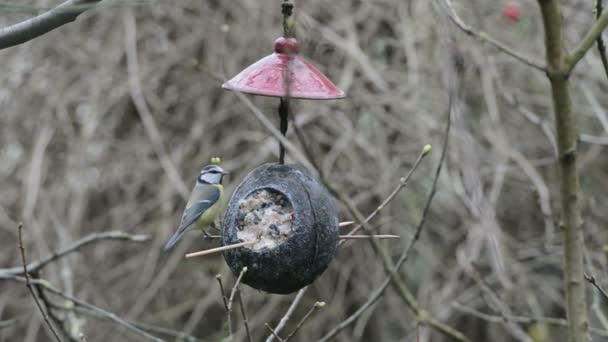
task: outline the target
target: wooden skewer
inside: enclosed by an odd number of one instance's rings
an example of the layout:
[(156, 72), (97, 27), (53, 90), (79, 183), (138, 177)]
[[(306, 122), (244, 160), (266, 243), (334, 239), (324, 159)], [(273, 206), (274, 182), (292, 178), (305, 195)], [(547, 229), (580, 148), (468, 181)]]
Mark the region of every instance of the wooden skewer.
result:
[[(256, 240), (248, 241), (243, 242), (209, 249), (197, 252), (186, 254), (185, 258), (190, 258), (198, 256), (202, 256), (215, 253), (242, 247), (255, 244), (261, 240), (257, 239)], [(390, 239), (401, 238), (397, 235), (340, 235), (338, 239), (370, 239), (374, 237), (380, 239)]]
[(356, 222), (350, 221), (343, 221), (345, 222), (340, 222), (338, 226), (341, 227), (346, 227), (351, 225), (355, 223)]
[(218, 252), (220, 252), (237, 248), (241, 247), (255, 244), (259, 242), (259, 239), (255, 239), (257, 240), (247, 241), (243, 242), (214, 248), (192, 253), (186, 254), (185, 258), (191, 258), (193, 257), (206, 255)]
[(342, 239), (370, 239), (373, 237), (380, 239), (391, 239), (400, 238), (400, 236), (396, 235), (340, 235), (339, 238)]

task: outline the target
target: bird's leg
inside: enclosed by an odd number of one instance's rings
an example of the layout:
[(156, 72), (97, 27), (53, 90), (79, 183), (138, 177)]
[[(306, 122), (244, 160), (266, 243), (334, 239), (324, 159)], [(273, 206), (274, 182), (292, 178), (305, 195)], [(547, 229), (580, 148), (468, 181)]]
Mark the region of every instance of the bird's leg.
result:
[(203, 233), (205, 239), (211, 239), (212, 237), (205, 229), (201, 229), (201, 230)]

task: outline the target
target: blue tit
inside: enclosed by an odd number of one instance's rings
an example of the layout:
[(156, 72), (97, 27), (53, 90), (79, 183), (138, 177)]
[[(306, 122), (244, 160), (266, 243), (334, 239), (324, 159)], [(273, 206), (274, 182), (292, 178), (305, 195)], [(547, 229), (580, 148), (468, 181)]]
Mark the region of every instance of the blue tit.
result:
[(180, 225), (178, 229), (165, 246), (164, 251), (171, 249), (178, 240), (188, 231), (193, 228), (199, 229), (206, 233), (204, 229), (213, 223), (221, 212), (223, 204), (223, 186), (221, 185), (223, 177), (227, 172), (217, 165), (208, 165), (201, 170), (183, 213)]

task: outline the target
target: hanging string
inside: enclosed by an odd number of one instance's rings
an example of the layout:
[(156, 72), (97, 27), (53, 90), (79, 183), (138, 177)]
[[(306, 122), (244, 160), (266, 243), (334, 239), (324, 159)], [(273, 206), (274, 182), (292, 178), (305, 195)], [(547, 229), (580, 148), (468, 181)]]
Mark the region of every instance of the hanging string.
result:
[[(280, 130), (283, 136), (285, 136), (288, 128), (288, 120), (291, 84), (291, 62), (292, 58), (290, 55), (284, 73), (284, 82), (285, 96), (280, 99), (280, 103), (278, 109), (280, 120)], [(281, 10), (283, 17), (283, 38), (295, 38), (295, 33), (294, 4), (291, 0), (284, 0), (281, 5)], [(284, 165), (285, 149), (284, 144), (280, 143), (279, 163)], [(292, 52), (288, 51), (289, 56)]]

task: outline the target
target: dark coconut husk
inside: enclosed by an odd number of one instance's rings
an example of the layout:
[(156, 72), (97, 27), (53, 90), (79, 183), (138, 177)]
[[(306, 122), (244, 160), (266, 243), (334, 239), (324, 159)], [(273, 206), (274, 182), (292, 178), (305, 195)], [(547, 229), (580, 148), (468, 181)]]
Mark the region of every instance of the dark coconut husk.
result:
[(225, 251), (224, 256), (227, 263), (234, 273), (239, 274), (244, 267), (249, 268), (242, 280), (245, 284), (267, 292), (282, 294), (292, 293), (313, 282), (326, 268), (335, 255), (338, 241), (338, 220), (336, 210), (326, 189), (304, 168), (292, 165), (266, 164), (257, 168), (247, 175), (234, 192), (227, 206), (223, 222), (222, 241), (224, 245), (260, 239), (255, 245)]

